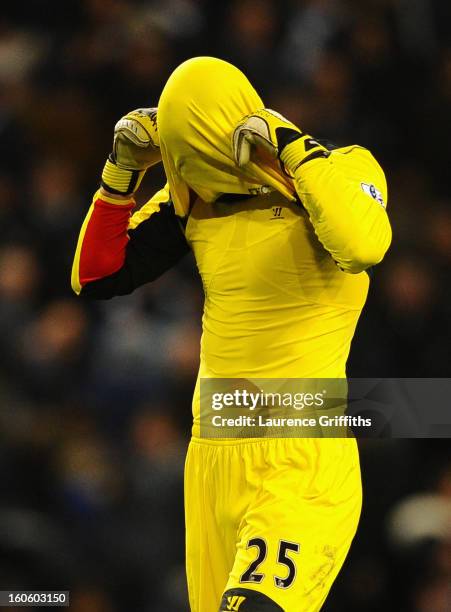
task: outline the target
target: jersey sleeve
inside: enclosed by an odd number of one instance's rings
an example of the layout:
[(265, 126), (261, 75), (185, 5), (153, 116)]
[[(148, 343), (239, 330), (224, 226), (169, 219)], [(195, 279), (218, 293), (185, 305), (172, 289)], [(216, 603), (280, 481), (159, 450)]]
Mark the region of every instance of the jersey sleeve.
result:
[(387, 201), (387, 188), (385, 176), (379, 164), (368, 150), (358, 146), (335, 149), (327, 158), (314, 159), (298, 166), (293, 177), (297, 194), (308, 213), (316, 235), (324, 247), (343, 271), (351, 273), (358, 273), (380, 262), (383, 258), (391, 242), (392, 232), (386, 209)]
[(82, 226), (73, 263), (71, 283), (75, 294), (96, 299), (107, 299), (117, 295), (129, 294), (138, 287), (157, 278), (176, 264), (189, 250), (181, 224), (175, 214), (167, 186), (160, 191), (138, 211), (131, 215), (135, 204), (134, 200), (122, 203), (104, 196), (97, 192)]

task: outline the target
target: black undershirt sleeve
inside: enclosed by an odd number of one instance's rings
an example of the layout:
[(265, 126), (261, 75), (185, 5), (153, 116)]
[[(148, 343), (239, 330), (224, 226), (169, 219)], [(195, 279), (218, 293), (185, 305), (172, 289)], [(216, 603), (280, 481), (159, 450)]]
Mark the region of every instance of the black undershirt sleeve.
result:
[(90, 282), (83, 286), (80, 295), (87, 298), (96, 299), (109, 299), (115, 296), (130, 294), (133, 290), (142, 285), (157, 279), (165, 272), (175, 265), (188, 253), (190, 249), (184, 235), (180, 220), (176, 216), (172, 204), (162, 204), (159, 212), (153, 213), (149, 218), (143, 221), (134, 229), (129, 230), (129, 241), (126, 248), (126, 254), (124, 265), (116, 272), (103, 278)]

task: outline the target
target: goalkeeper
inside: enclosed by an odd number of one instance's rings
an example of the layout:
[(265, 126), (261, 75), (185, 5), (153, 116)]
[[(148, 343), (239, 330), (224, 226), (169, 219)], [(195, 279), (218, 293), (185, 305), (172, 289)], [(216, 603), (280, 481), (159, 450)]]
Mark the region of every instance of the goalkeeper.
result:
[[(325, 146), (273, 111), (268, 110), (245, 76), (236, 67), (215, 58), (194, 58), (180, 65), (167, 81), (158, 105), (158, 132), (155, 109), (133, 111), (116, 125), (113, 153), (105, 164), (101, 185), (82, 227), (73, 266), (72, 283), (75, 293), (100, 299), (125, 294), (161, 275), (192, 249), (203, 283), (205, 295), (199, 376), (193, 399), (194, 424), (185, 467), (186, 555), (190, 605), (193, 612), (235, 611), (240, 612), (313, 612), (320, 609), (345, 558), (357, 527), (361, 506), (361, 483), (357, 446), (354, 439), (265, 438), (220, 440), (200, 437), (199, 378), (343, 378), (350, 345), (368, 290), (369, 278), (365, 270), (381, 261), (391, 241), (391, 230), (386, 211), (387, 189), (383, 171), (369, 151), (357, 145), (334, 149)], [(135, 214), (133, 195), (146, 169), (162, 160), (168, 184)]]

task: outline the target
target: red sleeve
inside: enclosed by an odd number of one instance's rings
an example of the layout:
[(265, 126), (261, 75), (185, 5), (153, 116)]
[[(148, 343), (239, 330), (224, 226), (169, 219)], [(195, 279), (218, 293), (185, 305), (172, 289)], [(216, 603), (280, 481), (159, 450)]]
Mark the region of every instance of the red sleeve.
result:
[(135, 205), (134, 201), (124, 204), (114, 204), (95, 197), (92, 205), (85, 219), (80, 234), (72, 274), (72, 285), (78, 294), (86, 283), (108, 276), (118, 271), (124, 263), (128, 238), (127, 231), (131, 212)]

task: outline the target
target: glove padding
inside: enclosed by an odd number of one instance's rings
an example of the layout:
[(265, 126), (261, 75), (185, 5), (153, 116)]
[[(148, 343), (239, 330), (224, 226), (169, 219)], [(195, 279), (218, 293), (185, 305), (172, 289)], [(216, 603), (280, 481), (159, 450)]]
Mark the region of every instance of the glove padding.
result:
[(157, 108), (141, 108), (130, 112), (117, 122), (114, 129), (113, 150), (108, 159), (103, 170), (101, 185), (109, 192), (122, 195), (130, 195), (137, 190), (147, 169), (161, 160), (157, 127)]
[(124, 169), (135, 170), (145, 170), (151, 166), (161, 161), (161, 156), (159, 146), (159, 138), (157, 128), (157, 108), (141, 108), (130, 112), (119, 120), (115, 125), (112, 156), (117, 166)]
[[(250, 161), (253, 148), (261, 148), (267, 151), (272, 158), (279, 158), (289, 171), (293, 172), (303, 163), (311, 159), (328, 156), (329, 152), (309, 135), (305, 134), (295, 125), (276, 111), (269, 109), (262, 109), (243, 118), (235, 128), (232, 138), (232, 144), (234, 157), (238, 166), (243, 167)], [(296, 141), (296, 146), (290, 147), (290, 155), (283, 155), (287, 147)], [(294, 159), (292, 154), (295, 149)]]

